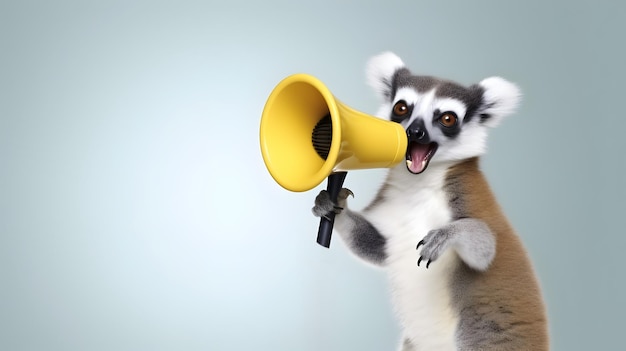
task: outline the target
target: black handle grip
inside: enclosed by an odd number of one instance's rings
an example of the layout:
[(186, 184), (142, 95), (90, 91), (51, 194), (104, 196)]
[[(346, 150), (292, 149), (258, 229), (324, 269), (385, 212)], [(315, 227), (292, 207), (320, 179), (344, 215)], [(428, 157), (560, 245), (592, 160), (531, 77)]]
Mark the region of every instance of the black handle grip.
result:
[[(328, 214), (328, 218), (322, 217), (320, 221), (317, 238), (317, 243), (324, 247), (329, 248), (331, 239), (335, 216), (334, 212)], [(344, 181), (347, 175), (347, 172), (336, 172), (329, 175), (327, 183), (327, 190), (332, 201), (336, 204), (338, 195), (343, 186)]]

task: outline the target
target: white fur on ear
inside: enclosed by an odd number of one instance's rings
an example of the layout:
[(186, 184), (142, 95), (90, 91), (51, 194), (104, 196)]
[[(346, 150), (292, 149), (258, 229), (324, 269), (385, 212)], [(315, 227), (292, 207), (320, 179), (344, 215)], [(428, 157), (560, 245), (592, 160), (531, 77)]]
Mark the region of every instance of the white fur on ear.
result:
[(504, 117), (514, 112), (518, 106), (521, 99), (521, 93), (518, 87), (514, 84), (500, 77), (491, 77), (483, 80), (478, 84), (484, 89), (483, 98), (483, 104), (484, 108), (480, 112), (489, 116), (484, 122), (488, 126), (493, 127), (497, 125), (501, 120)]
[(397, 70), (405, 67), (404, 63), (398, 56), (391, 52), (385, 52), (373, 57), (369, 60), (366, 68), (367, 82), (378, 94), (385, 98), (389, 98), (391, 93), (392, 80), (394, 75)]

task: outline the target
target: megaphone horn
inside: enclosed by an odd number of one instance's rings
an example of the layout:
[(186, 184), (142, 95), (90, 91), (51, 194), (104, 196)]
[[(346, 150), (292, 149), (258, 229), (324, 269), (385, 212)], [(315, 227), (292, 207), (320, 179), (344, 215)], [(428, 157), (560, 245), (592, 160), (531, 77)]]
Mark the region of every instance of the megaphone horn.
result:
[[(272, 91), (265, 105), (262, 115), (260, 129), (260, 137), (261, 151), (266, 167), (275, 181), (284, 188), (291, 191), (306, 191), (315, 187), (328, 177), (328, 189), (332, 200), (336, 202), (338, 193), (343, 185), (348, 170), (391, 167), (404, 160), (407, 147), (407, 137), (405, 131), (400, 124), (371, 116), (355, 110), (339, 102), (322, 82), (308, 74), (296, 74), (283, 79)], [(334, 217), (333, 213), (329, 218), (321, 218), (317, 241), (321, 246), (329, 247)]]

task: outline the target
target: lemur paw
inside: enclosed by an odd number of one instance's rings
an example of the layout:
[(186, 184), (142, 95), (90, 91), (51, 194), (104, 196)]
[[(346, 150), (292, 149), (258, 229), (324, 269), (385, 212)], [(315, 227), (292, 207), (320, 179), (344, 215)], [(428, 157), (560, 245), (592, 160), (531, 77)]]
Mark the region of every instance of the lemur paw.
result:
[(430, 264), (434, 261), (438, 259), (444, 251), (448, 248), (449, 244), (449, 235), (448, 231), (441, 229), (436, 229), (430, 231), (417, 245), (416, 249), (422, 248), (419, 258), (417, 262), (417, 266), (420, 266), (420, 264), (423, 260), (427, 260), (426, 268), (429, 268)]
[(314, 203), (315, 205), (312, 209), (313, 214), (318, 217), (323, 217), (327, 219), (331, 219), (328, 217), (331, 212), (338, 214), (346, 207), (346, 200), (348, 196), (354, 196), (353, 192), (346, 188), (342, 188), (339, 193), (337, 199), (337, 203), (335, 203), (331, 200), (330, 195), (327, 190), (322, 190), (317, 196)]

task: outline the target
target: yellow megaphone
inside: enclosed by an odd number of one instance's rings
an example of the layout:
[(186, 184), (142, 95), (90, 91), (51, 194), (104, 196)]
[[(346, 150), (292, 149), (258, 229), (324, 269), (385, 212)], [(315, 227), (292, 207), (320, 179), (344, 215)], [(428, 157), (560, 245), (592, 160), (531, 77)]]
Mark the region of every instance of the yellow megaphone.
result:
[[(328, 177), (328, 189), (331, 197), (335, 202), (348, 170), (391, 167), (404, 160), (408, 142), (406, 132), (400, 124), (371, 116), (355, 110), (339, 102), (322, 82), (308, 74), (296, 74), (283, 79), (272, 91), (263, 110), (260, 127), (260, 141), (262, 155), (266, 166), (274, 180), (285, 189), (292, 191), (306, 191), (315, 187)], [(334, 213), (328, 218), (321, 218), (317, 241), (321, 246), (329, 247), (334, 217)]]

